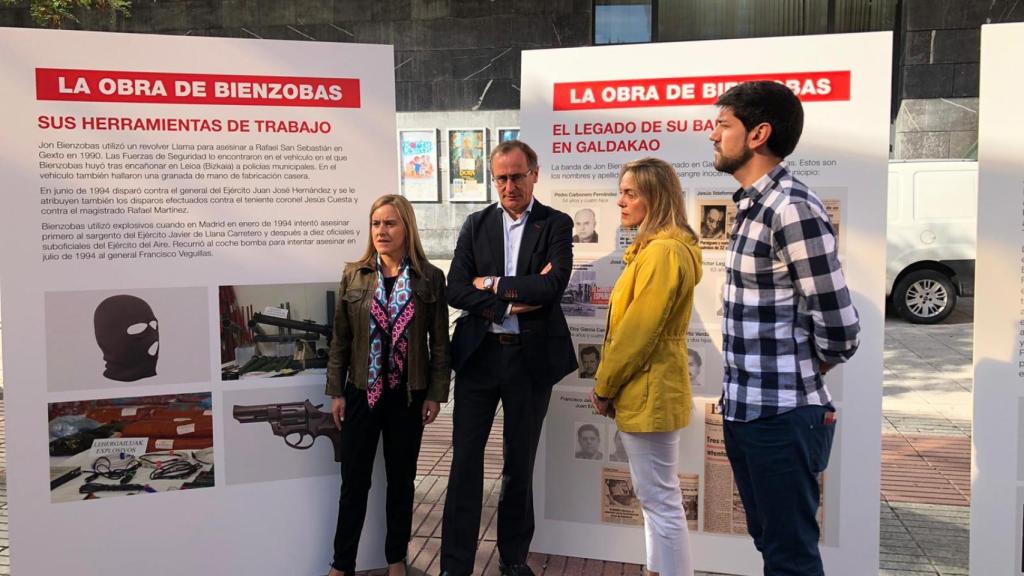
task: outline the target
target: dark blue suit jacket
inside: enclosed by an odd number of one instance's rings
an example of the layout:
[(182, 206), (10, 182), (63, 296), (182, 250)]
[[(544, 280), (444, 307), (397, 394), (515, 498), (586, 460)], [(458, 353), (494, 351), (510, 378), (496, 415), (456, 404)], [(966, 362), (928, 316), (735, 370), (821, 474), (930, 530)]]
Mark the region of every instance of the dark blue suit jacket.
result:
[[(474, 278), (484, 276), (504, 277), (504, 239), (501, 212), (496, 203), (470, 215), (461, 229), (448, 277), (448, 301), (450, 306), (469, 312), (457, 321), (452, 343), (452, 367), (457, 373), (476, 351), (483, 340), (491, 323), (501, 323), (509, 303), (516, 302), (542, 306), (538, 310), (519, 315), (520, 334), (531, 373), (539, 385), (552, 386), (577, 368), (576, 356), (560, 302), (572, 271), (572, 219), (566, 214), (548, 207), (535, 200), (523, 233), (517, 264), (517, 276), (503, 278), (499, 284), (500, 294), (476, 289), (472, 283)], [(540, 273), (549, 262), (553, 267), (547, 275)]]

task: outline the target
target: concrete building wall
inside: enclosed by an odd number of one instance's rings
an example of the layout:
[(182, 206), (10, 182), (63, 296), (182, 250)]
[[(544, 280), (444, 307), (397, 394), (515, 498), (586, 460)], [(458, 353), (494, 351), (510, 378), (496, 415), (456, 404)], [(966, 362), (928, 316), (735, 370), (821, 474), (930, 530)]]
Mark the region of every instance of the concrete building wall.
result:
[(976, 158), (979, 68), (980, 58), (980, 28), (983, 24), (1024, 21), (1024, 4), (1016, 0), (903, 0), (901, 19), (901, 41), (897, 61), (900, 67), (896, 87), (899, 103), (894, 126), (893, 156), (898, 159), (941, 158)]
[(895, 122), (894, 138), (892, 154), (894, 159), (956, 159), (977, 158), (978, 97), (966, 98), (938, 98), (904, 99), (901, 103)]
[[(79, 12), (79, 23), (70, 22), (68, 27), (88, 30), (204, 36), (389, 44), (395, 46), (396, 102), (398, 111), (489, 110), (519, 109), (520, 52), (524, 49), (583, 46), (591, 43), (592, 1), (586, 0), (134, 0), (130, 17), (111, 18), (108, 12), (93, 10)], [(19, 7), (0, 7), (0, 26), (32, 27), (27, 0)]]

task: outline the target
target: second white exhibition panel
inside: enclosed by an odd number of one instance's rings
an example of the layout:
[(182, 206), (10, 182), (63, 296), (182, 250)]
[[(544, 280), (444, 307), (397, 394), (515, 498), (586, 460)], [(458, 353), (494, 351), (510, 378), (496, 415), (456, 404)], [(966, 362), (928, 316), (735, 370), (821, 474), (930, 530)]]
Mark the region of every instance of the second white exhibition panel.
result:
[[(721, 302), (727, 234), (735, 209), (730, 197), (739, 185), (713, 168), (710, 135), (718, 114), (713, 101), (734, 83), (764, 78), (785, 83), (802, 98), (806, 117), (802, 140), (789, 160), (792, 172), (821, 196), (838, 231), (840, 255), (862, 326), (860, 349), (852, 361), (826, 376), (840, 415), (830, 466), (823, 477), (822, 552), (828, 574), (859, 575), (878, 569), (878, 507), (883, 329), (886, 181), (889, 135), (891, 34), (873, 33), (530, 51), (523, 54), (521, 134), (540, 154), (539, 198), (579, 220), (594, 221), (594, 232), (574, 244), (575, 268), (563, 303), (580, 357), (600, 355), (608, 296), (623, 265), (621, 255), (631, 239), (618, 227), (617, 176), (623, 162), (651, 155), (672, 163), (681, 178), (690, 224), (699, 233), (705, 272), (697, 290), (689, 340), (695, 407), (681, 446), (680, 486), (687, 509), (696, 569), (739, 574), (760, 574), (761, 561), (749, 537), (722, 444), (721, 417), (714, 408), (721, 393)], [(538, 461), (536, 483), (538, 517), (535, 551), (637, 563), (644, 562), (642, 521), (635, 497), (630, 495), (628, 468), (616, 443), (614, 423), (595, 414), (588, 404), (593, 375), (580, 371), (555, 387)], [(597, 457), (581, 457), (575, 447), (581, 428), (591, 434), (596, 427), (603, 448)]]
[(1019, 56), (1024, 50), (1024, 23), (986, 25), (982, 27), (978, 143), (979, 178), (976, 295), (974, 342), (974, 399), (971, 507), (970, 569), (972, 574), (1024, 575), (1024, 454), (1024, 331), (1024, 150), (1019, 143), (1024, 124), (1024, 114), (1019, 103), (1023, 84), (1019, 72)]

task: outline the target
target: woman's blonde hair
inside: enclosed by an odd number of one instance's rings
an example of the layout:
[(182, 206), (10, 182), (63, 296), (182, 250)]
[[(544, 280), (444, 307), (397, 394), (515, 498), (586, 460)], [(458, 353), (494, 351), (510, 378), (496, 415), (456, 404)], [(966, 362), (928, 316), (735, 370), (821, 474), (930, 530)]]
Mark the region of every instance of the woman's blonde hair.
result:
[(620, 170), (619, 183), (627, 173), (632, 174), (638, 194), (647, 203), (647, 214), (639, 226), (634, 244), (639, 248), (643, 248), (657, 233), (672, 227), (680, 229), (692, 239), (696, 239), (696, 234), (688, 223), (680, 181), (674, 169), (665, 161), (652, 157), (648, 157), (626, 163)]
[(379, 197), (372, 205), (369, 212), (370, 229), (366, 250), (361, 258), (348, 264), (349, 267), (368, 266), (372, 268), (376, 267), (377, 252), (373, 243), (372, 228), (373, 214), (380, 208), (386, 205), (394, 206), (405, 228), (406, 236), (406, 251), (410, 261), (410, 266), (419, 276), (423, 276), (423, 267), (428, 261), (422, 246), (417, 226), (414, 208), (405, 197), (390, 194)]

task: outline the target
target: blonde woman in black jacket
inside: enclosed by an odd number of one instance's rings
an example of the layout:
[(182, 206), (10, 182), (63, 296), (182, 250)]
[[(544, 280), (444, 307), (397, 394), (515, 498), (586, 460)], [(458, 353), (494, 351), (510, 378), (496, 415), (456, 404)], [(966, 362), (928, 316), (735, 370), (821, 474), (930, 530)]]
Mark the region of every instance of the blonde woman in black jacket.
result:
[(378, 438), (382, 436), (387, 480), (387, 532), (385, 547), (389, 576), (404, 576), (411, 529), (416, 465), (424, 426), (433, 422), (448, 394), (450, 380), (448, 314), (444, 274), (427, 261), (418, 234), (413, 207), (403, 196), (385, 195), (376, 200), (370, 210), (370, 237), (364, 257), (347, 265), (340, 285), (341, 302), (337, 309), (328, 366), (327, 392), (332, 398), (332, 414), (341, 433), (342, 485), (330, 576), (353, 576), (357, 550), (365, 514)]

